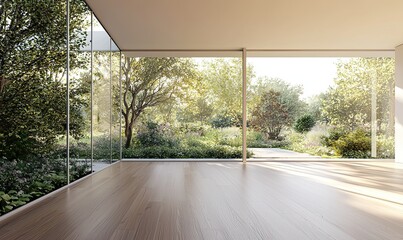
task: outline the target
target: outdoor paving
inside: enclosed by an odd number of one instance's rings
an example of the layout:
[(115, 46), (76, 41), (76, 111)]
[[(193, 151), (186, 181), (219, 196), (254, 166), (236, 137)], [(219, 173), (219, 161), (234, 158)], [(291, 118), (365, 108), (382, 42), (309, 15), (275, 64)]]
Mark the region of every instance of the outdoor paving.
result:
[(314, 156), (306, 153), (301, 153), (293, 151), (277, 148), (248, 148), (249, 151), (253, 152), (253, 158), (319, 158), (318, 156)]

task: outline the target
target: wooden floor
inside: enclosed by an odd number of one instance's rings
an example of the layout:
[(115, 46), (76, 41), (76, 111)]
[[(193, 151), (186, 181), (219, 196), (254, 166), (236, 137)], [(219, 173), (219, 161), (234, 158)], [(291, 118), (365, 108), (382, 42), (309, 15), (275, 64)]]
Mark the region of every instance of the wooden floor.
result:
[(340, 163), (291, 162), (251, 163), (187, 162), (119, 162), (38, 204), (12, 219), (0, 221), (0, 239), (49, 239), (53, 240), (66, 239), (192, 239), (287, 239), (294, 240), (313, 239), (324, 240), (328, 239), (339, 240), (370, 240), (403, 239), (403, 165), (392, 163), (338, 162)]

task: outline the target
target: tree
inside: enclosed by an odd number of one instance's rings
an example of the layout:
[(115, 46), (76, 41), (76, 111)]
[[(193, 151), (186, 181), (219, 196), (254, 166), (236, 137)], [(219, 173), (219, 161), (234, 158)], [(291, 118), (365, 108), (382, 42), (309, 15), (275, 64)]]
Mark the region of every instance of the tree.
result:
[(252, 119), (251, 123), (252, 127), (259, 131), (261, 131), (265, 134), (267, 138), (273, 140), (277, 140), (282, 129), (289, 124), (290, 120), (290, 116), (288, 111), (288, 107), (283, 101), (282, 103), (281, 93), (273, 90), (269, 90), (263, 94), (259, 102), (252, 112)]
[(315, 125), (315, 120), (313, 116), (309, 115), (303, 115), (302, 117), (298, 118), (294, 126), (294, 129), (298, 132), (302, 133), (310, 131)]
[(279, 93), (280, 100), (286, 109), (290, 123), (294, 121), (304, 113), (306, 108), (306, 103), (301, 100), (300, 97), (303, 91), (302, 86), (298, 85), (292, 85), (281, 79), (277, 78), (260, 77), (251, 87), (252, 96), (249, 101), (249, 105), (252, 109), (256, 107), (257, 104), (259, 104), (261, 96), (262, 96), (271, 90)]
[(365, 127), (369, 128), (371, 120), (371, 95), (373, 87), (375, 88), (377, 95), (376, 109), (377, 113), (378, 130), (390, 135), (393, 131), (393, 104), (392, 104), (394, 93), (394, 60), (390, 58), (353, 58), (347, 62), (341, 61), (337, 63), (337, 77), (335, 80), (335, 85), (328, 90), (322, 102), (322, 115), (333, 125), (343, 127), (352, 130)]
[(315, 121), (320, 122), (326, 122), (326, 118), (325, 120), (321, 113), (323, 100), (325, 97), (326, 96), (325, 93), (321, 93), (313, 96), (312, 96), (306, 100), (307, 106), (307, 108), (306, 113), (314, 118)]
[(143, 112), (148, 108), (157, 106), (163, 103), (165, 104), (182, 93), (183, 89), (187, 86), (188, 82), (194, 75), (194, 66), (189, 59), (173, 58), (154, 58), (148, 57), (146, 58), (125, 58), (122, 65), (122, 73), (123, 77), (122, 81), (123, 103), (122, 113), (125, 123), (125, 134), (126, 140), (125, 147), (129, 148), (131, 144), (135, 123)]
[[(66, 5), (64, 1), (45, 0), (41, 1), (30, 1), (18, 0), (8, 1), (0, 0), (0, 123), (0, 155), (9, 158), (28, 158), (32, 155), (39, 155), (49, 152), (59, 136), (66, 132), (66, 86), (63, 80), (66, 62)], [(78, 50), (85, 42), (85, 12), (87, 8), (83, 1), (75, 0), (71, 2), (71, 68), (80, 66), (80, 59), (78, 55)], [(81, 94), (83, 89), (81, 84), (72, 83), (71, 96), (71, 134), (79, 137), (82, 117), (79, 111), (83, 105), (82, 99), (74, 94)]]
[(174, 103), (178, 110), (176, 118), (181, 122), (187, 122), (200, 121), (202, 124), (210, 120), (214, 113), (214, 99), (209, 88), (209, 84), (203, 78), (201, 71), (196, 71), (196, 75), (191, 83), (181, 95), (177, 102)]
[[(204, 74), (203, 79), (208, 90), (207, 95), (212, 98), (212, 102), (216, 110), (215, 115), (228, 115), (233, 119), (238, 119), (238, 125), (241, 125), (242, 115), (242, 103), (241, 99), (242, 93), (242, 61), (238, 58), (228, 59), (222, 58), (221, 58), (206, 62), (202, 70), (203, 74)], [(254, 75), (252, 66), (247, 66), (247, 84), (249, 84)]]
[[(0, 72), (0, 93), (4, 91), (7, 83), (14, 80), (19, 81), (25, 76), (29, 76), (36, 73), (45, 73), (49, 72), (58, 73), (64, 69), (66, 62), (66, 5), (64, 1), (45, 0), (41, 1), (33, 1), (17, 0), (9, 1), (1, 0), (0, 3)], [(73, 0), (71, 3), (70, 37), (71, 39), (70, 46), (72, 54), (71, 59), (72, 68), (74, 68), (77, 59), (74, 54), (76, 54), (85, 41), (85, 32), (82, 28), (89, 22), (85, 20), (85, 12), (87, 9), (84, 2), (79, 0)]]

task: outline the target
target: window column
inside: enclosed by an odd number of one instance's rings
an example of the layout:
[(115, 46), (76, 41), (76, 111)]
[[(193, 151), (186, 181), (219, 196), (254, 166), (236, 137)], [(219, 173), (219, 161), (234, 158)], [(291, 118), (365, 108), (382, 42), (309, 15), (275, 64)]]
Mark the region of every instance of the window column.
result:
[(403, 163), (403, 147), (402, 149), (403, 143), (403, 44), (395, 47), (395, 161), (398, 162)]

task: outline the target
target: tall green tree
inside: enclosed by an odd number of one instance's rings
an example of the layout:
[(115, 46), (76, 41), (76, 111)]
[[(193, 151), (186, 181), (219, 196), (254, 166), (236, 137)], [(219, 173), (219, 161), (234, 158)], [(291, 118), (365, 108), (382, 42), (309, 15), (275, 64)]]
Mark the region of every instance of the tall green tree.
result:
[(294, 121), (299, 117), (304, 114), (307, 105), (301, 98), (302, 92), (303, 94), (303, 89), (301, 85), (294, 85), (290, 84), (283, 80), (278, 78), (260, 77), (251, 87), (251, 97), (249, 101), (249, 105), (252, 109), (257, 107), (256, 105), (261, 103), (261, 97), (265, 95), (269, 91), (273, 91), (279, 93), (279, 97), (281, 102), (284, 106), (288, 114), (288, 123), (292, 123)]
[[(0, 0), (0, 136), (0, 155), (10, 158), (26, 158), (34, 154), (43, 154), (49, 151), (59, 136), (66, 132), (66, 87), (63, 76), (65, 72), (66, 58), (66, 6), (65, 1), (44, 0), (38, 1), (12, 0), (14, 1)], [(78, 50), (84, 45), (85, 37), (85, 11), (88, 10), (84, 2), (77, 0), (71, 0), (71, 7), (71, 67), (75, 68), (81, 64), (78, 56)], [(79, 97), (75, 95), (81, 93), (79, 84), (73, 85), (71, 102), (72, 118), (72, 124), (71, 133), (76, 136), (80, 135), (81, 117), (78, 111), (83, 103)]]
[(264, 133), (268, 139), (274, 140), (278, 139), (282, 129), (289, 124), (290, 120), (290, 116), (288, 107), (286, 103), (282, 101), (281, 93), (273, 90), (268, 90), (267, 92), (263, 93), (258, 103), (252, 112), (252, 117), (251, 124), (253, 128)]
[(341, 61), (337, 63), (337, 76), (335, 80), (335, 85), (330, 88), (323, 99), (322, 106), (322, 113), (329, 123), (333, 125), (344, 127), (351, 130), (358, 128), (369, 127), (371, 120), (371, 96), (373, 88), (376, 90), (376, 107), (378, 126), (378, 131), (388, 134), (393, 133), (393, 112), (394, 88), (394, 60), (391, 58), (354, 58), (348, 61)]
[(122, 71), (123, 78), (122, 80), (123, 104), (122, 113), (125, 124), (125, 134), (126, 140), (125, 147), (129, 148), (131, 144), (134, 129), (137, 121), (144, 111), (149, 108), (164, 104), (176, 97), (180, 96), (190, 83), (190, 79), (194, 78), (194, 65), (189, 59), (177, 58), (154, 58), (149, 57), (145, 58), (125, 58), (123, 62)]
[[(226, 59), (224, 58), (219, 58), (212, 61), (207, 61), (202, 69), (203, 75), (203, 80), (205, 83), (208, 90), (207, 95), (211, 98), (216, 110), (215, 114), (226, 115), (230, 116), (233, 119), (238, 119), (239, 125), (242, 119), (242, 64), (241, 59), (237, 58)], [(254, 75), (252, 66), (247, 66), (247, 85), (249, 85)]]

